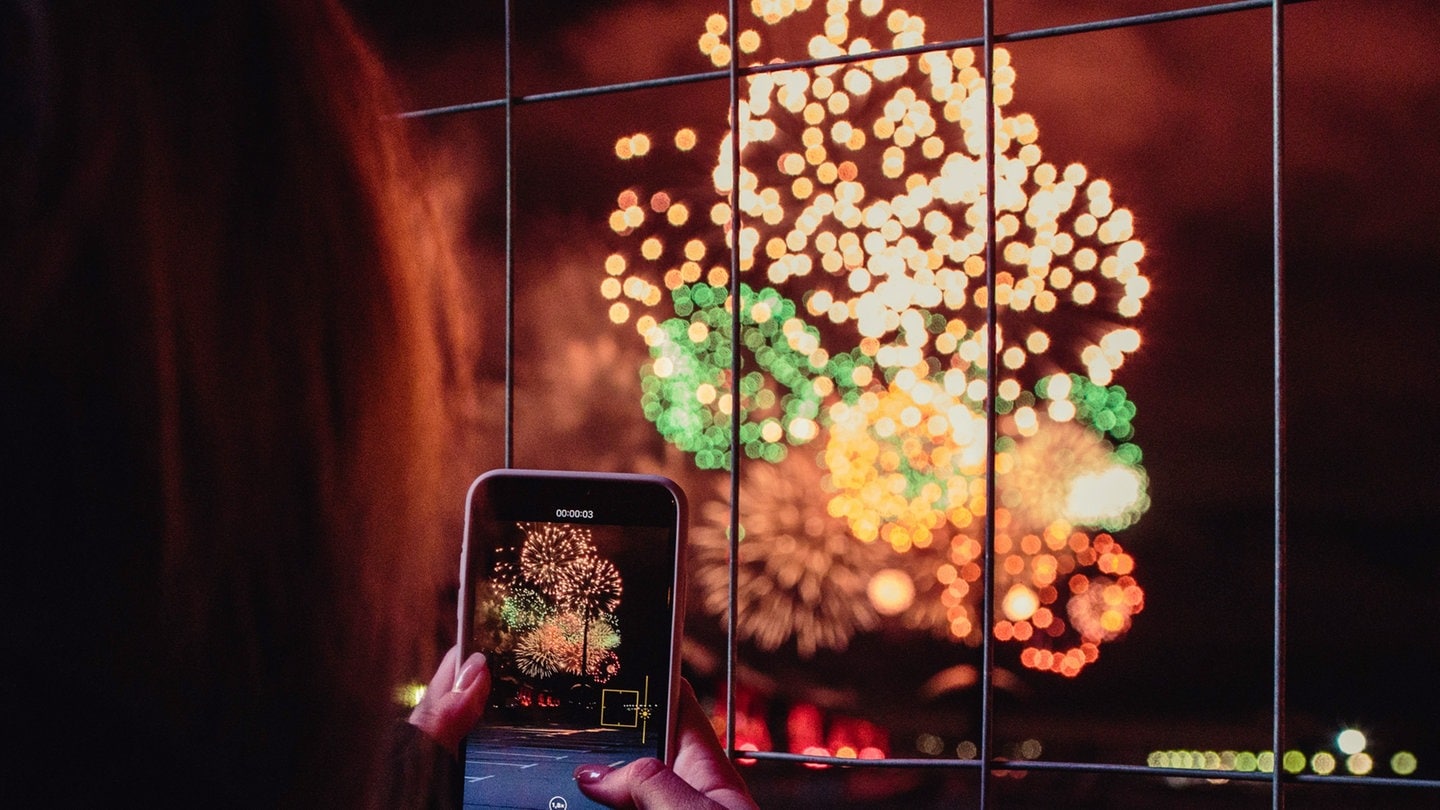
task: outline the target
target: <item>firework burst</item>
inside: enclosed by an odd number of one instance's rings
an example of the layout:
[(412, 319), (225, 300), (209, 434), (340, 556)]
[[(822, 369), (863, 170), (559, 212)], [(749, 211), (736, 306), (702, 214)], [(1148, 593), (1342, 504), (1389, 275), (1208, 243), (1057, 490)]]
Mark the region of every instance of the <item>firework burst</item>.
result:
[(565, 609), (576, 611), (588, 616), (614, 610), (619, 603), (623, 592), (623, 582), (615, 565), (611, 561), (588, 554), (572, 561), (566, 566), (555, 592), (556, 601)]
[(1045, 421), (1029, 436), (1012, 443), (997, 458), (999, 499), (1009, 511), (1014, 529), (1039, 533), (1057, 520), (1079, 525), (1119, 528), (1131, 522), (1130, 516), (1144, 508), (1143, 473), (1119, 458), (1111, 444), (1094, 431), (1072, 422), (1056, 423)]
[(553, 615), (553, 608), (541, 595), (532, 590), (517, 587), (512, 589), (505, 597), (500, 609), (500, 615), (505, 625), (514, 632), (525, 632), (540, 626), (550, 620)]
[[(1141, 344), (1133, 322), (1150, 290), (1133, 214), (1115, 201), (1110, 184), (1079, 162), (1054, 163), (1043, 154), (1034, 117), (1011, 110), (1017, 73), (1005, 49), (995, 50), (988, 80), (973, 48), (852, 60), (883, 47), (914, 48), (925, 44), (925, 19), (880, 0), (818, 2), (757, 0), (742, 21), (711, 15), (698, 44), (716, 66), (760, 61), (766, 39), (801, 35), (818, 67), (746, 75), (737, 124), (707, 141), (698, 129), (681, 128), (671, 140), (635, 133), (616, 142), (617, 157), (642, 161), (665, 149), (714, 155), (707, 189), (690, 199), (672, 188), (630, 187), (618, 195), (608, 223), (623, 245), (606, 259), (600, 289), (614, 324), (632, 324), (651, 352), (641, 369), (644, 413), (662, 435), (704, 469), (729, 468), (731, 451), (765, 463), (747, 464), (741, 499), (746, 535), (740, 547), (741, 636), (768, 650), (793, 640), (801, 654), (843, 647), (878, 621), (865, 593), (915, 599), (895, 620), (974, 645), (982, 638), (979, 604), (984, 520), (996, 524), (997, 639), (1024, 646), (1026, 666), (1073, 676), (1128, 625), (1144, 598), (1126, 566), (1134, 564), (1109, 534), (1135, 522), (1149, 505), (1139, 448), (1132, 443), (1134, 406), (1112, 379)], [(723, 506), (706, 506), (699, 553), (706, 609), (723, 614), (723, 588), (710, 581), (726, 563)], [(1109, 576), (1124, 598), (1099, 605), (1086, 588), (1091, 576)], [(987, 199), (987, 123), (994, 120), (994, 200)], [(813, 442), (818, 446), (824, 477), (789, 450)], [(985, 463), (994, 459), (999, 504), (985, 502)], [(731, 350), (739, 349), (749, 373), (731, 380)], [(999, 442), (989, 447), (986, 404), (994, 405)], [(738, 408), (741, 444), (730, 448), (729, 420)], [(792, 487), (803, 465), (815, 479), (805, 492)], [(891, 558), (884, 583), (873, 579), (880, 561)], [(737, 306), (741, 332), (732, 344), (731, 319)], [(742, 165), (732, 165), (732, 139), (738, 139)], [(985, 266), (992, 239), (998, 266)], [(739, 54), (726, 44), (735, 24)], [(730, 279), (732, 250), (742, 279)]]
[(590, 617), (586, 625), (580, 614), (569, 612), (556, 617), (555, 622), (567, 639), (578, 645), (584, 634), (588, 633), (591, 645), (603, 650), (611, 650), (619, 646), (620, 636), (616, 617), (612, 614), (604, 613)]
[(866, 392), (852, 405), (841, 402), (831, 409), (832, 422), (823, 460), (830, 473), (828, 484), (836, 493), (827, 505), (831, 514), (844, 518), (857, 539), (868, 543), (880, 537), (897, 551), (929, 547), (938, 533), (945, 535), (944, 525), (964, 529), (984, 510), (983, 489), (985, 422), (939, 385), (909, 379), (910, 386), (895, 382), (882, 392)]
[(543, 678), (562, 672), (578, 671), (579, 661), (579, 647), (568, 639), (560, 627), (553, 623), (547, 623), (521, 636), (515, 647), (515, 660), (519, 670), (529, 676)]
[(551, 598), (572, 585), (573, 567), (593, 551), (589, 529), (565, 524), (536, 523), (520, 525), (525, 534), (520, 554), (520, 574)]
[(568, 643), (573, 646), (573, 674), (586, 674), (600, 684), (614, 677), (620, 670), (620, 662), (616, 649), (620, 643), (620, 635), (614, 614), (604, 613), (593, 616), (587, 621), (581, 615), (574, 612), (562, 614), (556, 618), (556, 624)]
[[(843, 522), (829, 515), (814, 495), (820, 483), (814, 464), (795, 459), (773, 465), (747, 464), (741, 489), (742, 529), (738, 563), (738, 634), (762, 650), (773, 651), (792, 641), (801, 657), (811, 657), (820, 649), (843, 650), (855, 633), (878, 627), (878, 616), (867, 595), (867, 584), (885, 562), (884, 549), (856, 545)], [(694, 533), (693, 551), (699, 602), (708, 612), (723, 619), (728, 614), (729, 507), (721, 500), (710, 500), (701, 509), (702, 520)]]

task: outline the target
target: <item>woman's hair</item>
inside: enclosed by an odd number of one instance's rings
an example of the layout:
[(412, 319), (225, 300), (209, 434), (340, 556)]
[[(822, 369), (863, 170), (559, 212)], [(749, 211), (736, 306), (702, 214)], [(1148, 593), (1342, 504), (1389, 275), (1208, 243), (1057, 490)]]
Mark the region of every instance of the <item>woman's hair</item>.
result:
[(0, 0), (5, 55), (0, 60), (0, 96), (16, 111), (0, 128), (3, 238), (0, 248), (0, 464), (6, 465), (3, 579), (3, 710), (26, 751), (3, 766), (5, 784), (42, 791), (61, 804), (171, 795), (216, 805), (353, 806), (372, 801), (399, 662), (433, 634), (432, 582), (446, 377), (456, 375), (442, 350), (443, 264), (378, 61), (334, 1), (160, 2), (135, 11), (122, 4), (49, 4)]

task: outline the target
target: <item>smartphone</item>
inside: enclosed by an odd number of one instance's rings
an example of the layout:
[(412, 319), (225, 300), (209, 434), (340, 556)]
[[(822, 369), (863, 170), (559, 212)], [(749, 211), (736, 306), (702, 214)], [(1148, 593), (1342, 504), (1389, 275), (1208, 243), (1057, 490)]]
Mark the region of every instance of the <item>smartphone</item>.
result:
[(463, 807), (562, 810), (602, 807), (580, 795), (572, 774), (579, 764), (619, 765), (648, 755), (669, 763), (674, 755), (680, 633), (683, 620), (683, 549), (687, 524), (686, 501), (678, 485), (660, 476), (505, 469), (486, 472), (469, 489), (461, 564), (458, 641), (462, 660), (475, 650), (485, 653), (492, 673), (492, 690), (483, 717), (463, 742)]

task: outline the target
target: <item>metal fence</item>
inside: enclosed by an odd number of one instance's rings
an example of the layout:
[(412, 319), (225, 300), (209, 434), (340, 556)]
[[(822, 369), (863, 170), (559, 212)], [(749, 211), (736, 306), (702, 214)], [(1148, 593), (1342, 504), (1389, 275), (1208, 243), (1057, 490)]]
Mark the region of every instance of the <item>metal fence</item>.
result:
[[(513, 463), (515, 292), (515, 109), (523, 105), (553, 104), (577, 99), (701, 83), (728, 83), (731, 121), (740, 120), (743, 80), (764, 73), (812, 69), (825, 65), (975, 47), (983, 53), (987, 98), (992, 97), (995, 51), (1002, 45), (1235, 14), (1268, 15), (1270, 32), (1271, 298), (1270, 302), (1272, 547), (1273, 575), (1270, 603), (1271, 641), (1271, 752), (1287, 751), (1287, 576), (1291, 566), (1287, 555), (1286, 292), (1284, 175), (1286, 3), (1281, 0), (1241, 0), (1029, 30), (997, 31), (995, 24), (997, 0), (983, 1), (983, 33), (978, 37), (930, 43), (914, 47), (745, 67), (736, 57), (723, 69), (521, 95), (515, 92), (514, 11), (506, 1), (504, 97), (407, 112), (405, 116), (418, 119), (461, 115), (484, 110), (504, 110), (505, 190), (506, 337), (505, 464)], [(1405, 795), (1423, 802), (1440, 794), (1440, 780), (1418, 778), (1289, 773), (1274, 756), (1268, 766), (1247, 771), (1092, 762), (1002, 759), (994, 739), (995, 642), (991, 633), (983, 633), (980, 697), (980, 731), (977, 750), (971, 759), (897, 758), (869, 760), (736, 750), (734, 706), (731, 701), (726, 743), (732, 755), (754, 760), (843, 768), (956, 769), (976, 775), (978, 807), (1001, 806), (994, 787), (997, 771), (1123, 775), (1141, 780), (1179, 779), (1224, 780), (1233, 785), (1267, 786), (1270, 806), (1285, 807), (1288, 787), (1303, 784), (1407, 789)], [(991, 303), (996, 286), (995, 119), (988, 116), (985, 146), (988, 221), (984, 279)], [(987, 521), (983, 557), (983, 628), (995, 622), (994, 524)], [(741, 139), (731, 138), (730, 244), (738, 246), (743, 217), (740, 204)], [(728, 695), (735, 691), (735, 556), (732, 545), (729, 644), (727, 665)], [(730, 503), (732, 529), (739, 525), (741, 453), (731, 452)], [(998, 368), (997, 308), (992, 304), (987, 311), (990, 368)], [(740, 300), (741, 267), (738, 251), (731, 250), (728, 282), (733, 300)], [(731, 410), (732, 447), (740, 446), (741, 408)], [(726, 33), (731, 54), (740, 54), (739, 25), (731, 25)], [(994, 463), (986, 465), (987, 502), (995, 502)], [(987, 407), (987, 429), (992, 449), (996, 439), (996, 409)], [(741, 359), (737, 340), (732, 356), (731, 379), (741, 378)], [(741, 333), (741, 307), (732, 307), (731, 334)], [(739, 20), (743, 6), (737, 0), (728, 0), (728, 19)], [(994, 403), (997, 375), (989, 376), (989, 402)], [(1346, 794), (1356, 801), (1368, 801), (1363, 792)]]

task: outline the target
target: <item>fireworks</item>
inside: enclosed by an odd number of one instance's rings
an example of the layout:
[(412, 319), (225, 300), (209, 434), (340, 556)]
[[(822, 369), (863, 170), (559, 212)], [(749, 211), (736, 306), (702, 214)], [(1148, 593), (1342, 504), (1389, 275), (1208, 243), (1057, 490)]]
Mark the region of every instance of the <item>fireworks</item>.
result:
[(568, 641), (559, 627), (554, 624), (545, 624), (521, 637), (515, 648), (516, 662), (521, 671), (533, 677), (548, 677), (558, 672), (578, 670), (578, 647)]
[[(727, 290), (706, 284), (682, 285), (672, 295), (677, 316), (645, 332), (653, 361), (642, 367), (642, 409), (664, 437), (681, 449), (692, 453), (701, 469), (728, 468), (732, 398)], [(769, 287), (756, 292), (742, 284), (742, 342), (752, 353), (759, 370), (742, 375), (739, 386), (744, 423), (741, 428), (741, 442), (747, 457), (774, 462), (784, 458), (787, 444), (802, 445), (816, 438), (821, 401), (838, 388), (853, 389), (857, 360), (847, 353), (832, 357), (819, 347), (819, 331), (795, 317), (796, 306)], [(868, 380), (868, 360), (858, 361), (864, 377)]]
[(580, 614), (571, 612), (560, 615), (556, 620), (556, 624), (568, 640), (578, 645), (583, 635), (588, 633), (591, 644), (602, 650), (610, 650), (616, 648), (620, 641), (620, 633), (613, 614), (605, 613), (594, 615), (586, 621)]
[(588, 528), (566, 524), (521, 523), (524, 538), (518, 550), (519, 566), (511, 566), (512, 574), (502, 586), (504, 597), (498, 613), (510, 631), (519, 635), (512, 648), (517, 667), (531, 677), (549, 677), (558, 673), (584, 674), (602, 684), (619, 672), (620, 662), (616, 651), (621, 639), (614, 612), (623, 594), (623, 580), (613, 563), (599, 556)]
[(865, 392), (853, 406), (842, 402), (831, 408), (832, 423), (823, 460), (830, 472), (829, 485), (838, 492), (829, 501), (830, 513), (845, 519), (854, 535), (864, 543), (880, 538), (899, 551), (930, 546), (938, 529), (947, 521), (956, 528), (968, 527), (976, 514), (983, 514), (984, 418), (970, 411), (942, 386), (925, 381), (907, 380), (893, 383), (882, 392)]
[(619, 603), (623, 588), (621, 578), (615, 566), (607, 560), (587, 555), (576, 560), (566, 571), (567, 576), (557, 591), (557, 599), (562, 606), (589, 615), (614, 610)]
[[(866, 592), (872, 578), (883, 566), (883, 549), (855, 544), (842, 522), (828, 515), (814, 495), (820, 478), (813, 464), (796, 459), (775, 465), (747, 464), (741, 490), (742, 528), (738, 564), (738, 635), (764, 650), (775, 650), (792, 641), (801, 657), (812, 657), (819, 649), (844, 650), (854, 633), (878, 627), (878, 616)], [(701, 518), (693, 534), (695, 578), (700, 604), (711, 614), (724, 618), (728, 608), (728, 507), (723, 501), (709, 501), (701, 508)]]
[(515, 648), (516, 662), (521, 671), (533, 677), (547, 677), (560, 673), (580, 674), (582, 657), (585, 662), (584, 674), (603, 684), (620, 671), (619, 657), (614, 651), (619, 644), (620, 637), (612, 615), (603, 614), (586, 622), (577, 614), (566, 612), (522, 635)]
[(564, 524), (538, 523), (521, 526), (527, 532), (520, 556), (520, 574), (537, 587), (540, 591), (553, 598), (558, 591), (568, 586), (574, 578), (573, 570), (592, 548), (588, 529)]
[(1067, 602), (1066, 611), (1072, 622), (1088, 642), (1096, 644), (1116, 637), (1129, 628), (1131, 614), (1138, 609), (1143, 596), (1131, 581), (1119, 582), (1103, 577), (1098, 577), (1087, 582), (1083, 590), (1074, 593)]
[(1126, 463), (1098, 433), (1072, 421), (1054, 423), (1042, 417), (1032, 435), (1008, 443), (997, 459), (999, 470), (997, 485), (1001, 505), (1008, 508), (1015, 528), (1039, 533), (1056, 521), (1085, 526), (1096, 526), (1113, 530), (1129, 525), (1145, 507), (1143, 470)]
[(587, 619), (583, 614), (567, 613), (558, 617), (556, 624), (560, 629), (573, 657), (568, 659), (572, 664), (570, 671), (578, 674), (582, 671), (597, 682), (602, 683), (607, 681), (619, 672), (620, 667), (618, 655), (614, 651), (620, 643), (620, 634), (613, 614), (592, 612)]
[(524, 632), (535, 628), (549, 621), (554, 613), (553, 607), (539, 594), (526, 588), (514, 588), (503, 600), (500, 610), (501, 619), (512, 632)]
[[(980, 641), (981, 547), (986, 519), (996, 525), (997, 640), (1022, 645), (1025, 666), (1073, 675), (1128, 627), (1144, 598), (1112, 533), (1133, 524), (1149, 506), (1148, 484), (1133, 437), (1136, 408), (1113, 378), (1142, 343), (1133, 322), (1150, 290), (1133, 213), (1118, 204), (1110, 184), (1081, 163), (1046, 160), (1033, 116), (1011, 110), (1017, 73), (1005, 49), (994, 51), (991, 95), (975, 50), (958, 48), (746, 75), (737, 126), (707, 140), (703, 128), (684, 128), (671, 139), (636, 133), (616, 142), (617, 157), (642, 162), (673, 146), (677, 155), (714, 154), (708, 190), (690, 199), (676, 189), (631, 187), (618, 195), (608, 223), (624, 246), (606, 258), (600, 290), (614, 324), (632, 323), (651, 353), (641, 369), (644, 413), (662, 436), (706, 469), (730, 468), (730, 417), (739, 408), (741, 450), (750, 458), (740, 500), (747, 534), (740, 544), (741, 635), (767, 650), (793, 639), (800, 654), (841, 647), (879, 622), (867, 590), (895, 621), (973, 644)], [(925, 45), (925, 20), (882, 1), (755, 0), (737, 35), (738, 55), (727, 44), (731, 21), (718, 14), (707, 19), (699, 50), (719, 67), (741, 58), (758, 63), (767, 37), (809, 32), (808, 56), (818, 60)], [(792, 489), (798, 447), (815, 445), (824, 473), (804, 493)], [(724, 523), (718, 510), (702, 536), (703, 571), (723, 565)], [(994, 221), (987, 195), (986, 120), (994, 115)], [(732, 317), (738, 305), (743, 376), (731, 380)], [(986, 503), (986, 463), (994, 463), (998, 504)], [(992, 394), (999, 441), (991, 448), (985, 411)], [(729, 291), (732, 249), (741, 275), (738, 304)], [(989, 288), (985, 255), (992, 235), (998, 262)], [(706, 606), (713, 604), (723, 590), (707, 582)], [(739, 138), (742, 166), (732, 165), (732, 138)], [(999, 317), (993, 335), (985, 324), (991, 310)]]

